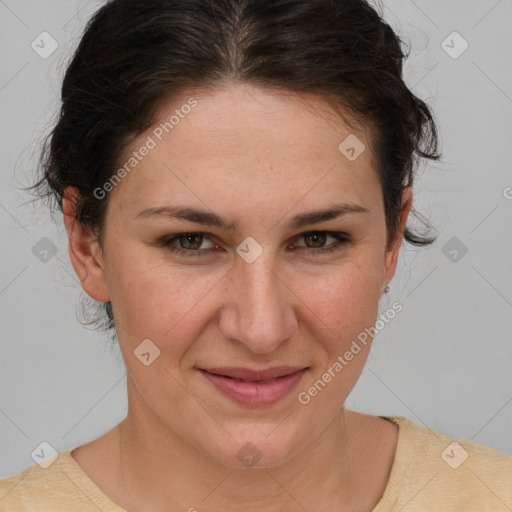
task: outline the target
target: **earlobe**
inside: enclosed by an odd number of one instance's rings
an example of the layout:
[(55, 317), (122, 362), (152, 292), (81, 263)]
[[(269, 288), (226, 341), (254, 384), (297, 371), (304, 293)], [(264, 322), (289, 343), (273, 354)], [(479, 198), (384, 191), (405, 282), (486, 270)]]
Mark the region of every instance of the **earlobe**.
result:
[(85, 292), (94, 299), (100, 302), (108, 302), (110, 299), (104, 273), (104, 267), (101, 255), (101, 251), (95, 234), (92, 229), (77, 221), (76, 216), (79, 193), (78, 189), (74, 187), (66, 187), (63, 198), (63, 209), (64, 221), (68, 237), (68, 249), (71, 262)]

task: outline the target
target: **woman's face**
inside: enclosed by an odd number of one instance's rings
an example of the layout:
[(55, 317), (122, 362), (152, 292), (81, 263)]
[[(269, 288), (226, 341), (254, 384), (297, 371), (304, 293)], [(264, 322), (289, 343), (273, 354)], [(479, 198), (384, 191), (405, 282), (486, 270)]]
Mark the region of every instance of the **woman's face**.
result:
[[(132, 143), (125, 157), (125, 176), (112, 188), (106, 219), (104, 251), (81, 284), (94, 299), (113, 302), (120, 346), (133, 385), (129, 389), (129, 413), (144, 418), (144, 424), (165, 439), (166, 433), (180, 437), (223, 464), (242, 467), (250, 459), (255, 465), (270, 466), (284, 462), (318, 437), (339, 410), (358, 379), (367, 358), (371, 339), (338, 371), (332, 369), (358, 336), (376, 322), (381, 291), (394, 274), (399, 244), (386, 252), (386, 232), (383, 201), (368, 142), (362, 134), (355, 135), (325, 103), (311, 95), (280, 94), (254, 87), (233, 85), (210, 92), (186, 95), (162, 109), (159, 122)], [(204, 370), (229, 367), (261, 370), (285, 366), (307, 370), (273, 383), (236, 383), (229, 377), (208, 378)], [(358, 207), (352, 211), (307, 219), (307, 214), (339, 208), (343, 204)], [(318, 392), (307, 392), (331, 367), (331, 376)], [(164, 246), (164, 241), (181, 234), (177, 239)], [(179, 209), (188, 215), (171, 215)]]

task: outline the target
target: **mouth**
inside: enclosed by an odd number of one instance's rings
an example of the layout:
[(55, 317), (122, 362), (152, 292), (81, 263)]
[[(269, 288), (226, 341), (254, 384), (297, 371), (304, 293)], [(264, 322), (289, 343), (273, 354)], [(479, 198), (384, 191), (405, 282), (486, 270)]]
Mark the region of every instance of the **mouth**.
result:
[(223, 395), (240, 404), (250, 406), (260, 406), (271, 405), (285, 398), (296, 386), (308, 369), (308, 367), (276, 367), (263, 370), (255, 370), (244, 368), (226, 368), (218, 368), (198, 369), (203, 376)]
[(279, 378), (287, 376), (307, 368), (303, 366), (279, 366), (261, 370), (257, 370), (241, 367), (228, 367), (206, 368), (202, 368), (200, 369), (214, 375), (218, 375), (231, 378), (235, 380), (250, 382), (260, 382), (273, 381)]

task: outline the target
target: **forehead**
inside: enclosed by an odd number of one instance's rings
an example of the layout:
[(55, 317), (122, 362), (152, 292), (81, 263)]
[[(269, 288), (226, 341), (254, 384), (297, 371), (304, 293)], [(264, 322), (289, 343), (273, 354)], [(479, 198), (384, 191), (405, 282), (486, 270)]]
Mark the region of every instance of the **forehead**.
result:
[[(357, 135), (361, 141), (370, 142), (363, 126), (355, 128), (346, 124), (323, 97), (309, 93), (298, 93), (277, 88), (261, 87), (238, 83), (218, 87), (212, 90), (183, 93), (160, 107), (158, 121), (146, 133), (160, 132), (159, 128), (164, 130), (162, 137), (171, 143), (173, 138), (187, 143), (184, 149), (198, 156), (203, 148), (212, 153), (211, 146), (215, 147), (221, 154), (226, 150), (242, 147), (248, 155), (254, 154), (264, 149), (270, 151), (275, 147), (280, 146), (279, 154), (286, 147), (297, 153), (311, 150), (324, 152), (328, 146), (336, 148), (340, 141), (350, 134)], [(192, 109), (187, 107), (192, 101), (196, 104)], [(205, 138), (197, 139), (197, 134), (202, 134)], [(173, 125), (170, 131), (168, 124), (170, 120)], [(222, 147), (218, 147), (217, 142), (222, 142)]]
[(177, 181), (180, 189), (189, 185), (187, 195), (200, 195), (206, 192), (233, 193), (233, 187), (246, 194), (259, 194), (261, 200), (270, 199), (278, 188), (282, 197), (297, 200), (313, 188), (332, 194), (342, 188), (347, 195), (347, 200), (360, 201), (362, 195), (369, 194), (377, 179), (374, 169), (370, 141), (366, 132), (347, 125), (325, 100), (315, 95), (237, 84), (232, 84), (207, 91), (188, 91), (163, 104), (158, 111), (158, 120), (147, 130), (133, 141), (121, 159), (121, 165), (129, 160), (131, 155), (145, 146), (150, 147), (115, 191), (123, 190), (122, 194), (128, 202), (146, 203), (150, 195), (157, 202), (176, 190)]

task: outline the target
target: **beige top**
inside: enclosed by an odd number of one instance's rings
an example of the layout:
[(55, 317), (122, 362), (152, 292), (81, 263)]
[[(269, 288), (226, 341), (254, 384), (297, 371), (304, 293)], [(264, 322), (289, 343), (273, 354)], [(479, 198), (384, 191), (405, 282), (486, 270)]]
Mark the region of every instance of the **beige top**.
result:
[[(390, 476), (382, 498), (372, 512), (438, 512), (512, 512), (512, 456), (466, 440), (455, 440), (401, 416), (393, 417), (383, 416), (399, 425), (398, 442)], [(60, 452), (53, 463), (45, 469), (36, 464), (13, 476), (0, 480), (0, 512), (90, 512), (126, 512), (109, 498), (98, 488), (70, 455), (71, 450)]]

